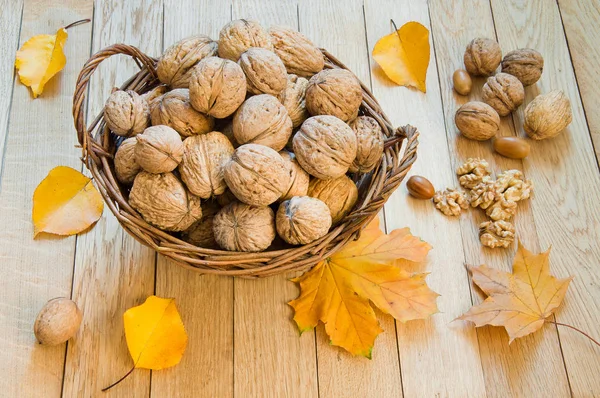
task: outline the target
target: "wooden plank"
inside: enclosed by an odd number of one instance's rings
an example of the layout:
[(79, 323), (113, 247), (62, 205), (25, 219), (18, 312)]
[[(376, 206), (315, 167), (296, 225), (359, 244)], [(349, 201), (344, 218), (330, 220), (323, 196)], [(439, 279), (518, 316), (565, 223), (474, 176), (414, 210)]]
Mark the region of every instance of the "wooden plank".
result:
[[(565, 300), (565, 305), (557, 315), (557, 321), (573, 325), (596, 337), (600, 336), (600, 307), (596, 306), (600, 292), (600, 205), (597, 200), (600, 195), (600, 177), (584, 113), (558, 8), (555, 2), (548, 0), (538, 0), (524, 3), (513, 1), (492, 1), (492, 7), (498, 32), (498, 39), (504, 49), (528, 47), (536, 48), (543, 54), (545, 61), (544, 72), (536, 87), (526, 91), (526, 103), (530, 102), (538, 93), (545, 93), (555, 89), (562, 89), (571, 100), (574, 120), (566, 131), (554, 139), (533, 143), (532, 153), (524, 164), (526, 173), (536, 179), (536, 197), (531, 203), (541, 247), (545, 249), (552, 244), (551, 269), (558, 276), (575, 275)], [(599, 348), (582, 336), (570, 330), (559, 327), (559, 334), (573, 396), (600, 396), (600, 378), (597, 373), (600, 368)], [(523, 113), (522, 108), (514, 117), (518, 131), (522, 133)]]
[[(156, 292), (158, 296), (175, 298), (189, 337), (187, 350), (180, 364), (173, 368), (152, 373), (152, 396), (159, 397), (175, 396), (182, 397), (227, 397), (233, 395), (233, 278), (203, 275), (183, 268), (159, 255), (157, 273)], [(218, 40), (218, 31), (231, 17), (230, 2), (213, 0), (194, 1), (165, 0), (164, 13), (164, 34), (163, 49), (182, 38), (196, 34), (206, 34)]]
[[(129, 355), (125, 339), (122, 314), (129, 308), (143, 303), (146, 297), (154, 293), (155, 253), (139, 243), (123, 230), (108, 208), (95, 227), (88, 233), (79, 237), (77, 241), (75, 268), (73, 283), (73, 297), (84, 313), (83, 322), (76, 339), (68, 347), (63, 391), (65, 396), (94, 396), (100, 394), (100, 390), (117, 380), (132, 367), (133, 362)], [(162, 44), (162, 30), (155, 27), (162, 27), (162, 0), (124, 2), (109, 0), (100, 0), (95, 3), (93, 27), (92, 54), (114, 43), (131, 43), (150, 55), (158, 53)], [(89, 92), (88, 109), (88, 120), (92, 120), (101, 110), (113, 87), (119, 86), (139, 69), (130, 57), (116, 56), (103, 62), (93, 76)], [(107, 396), (148, 397), (150, 385), (150, 371), (138, 369), (117, 387), (107, 392)]]
[(580, 95), (582, 100), (589, 129), (595, 149), (596, 158), (600, 161), (600, 114), (596, 111), (600, 106), (600, 98), (596, 89), (600, 83), (597, 68), (600, 63), (600, 50), (595, 39), (600, 35), (600, 3), (591, 1), (558, 0), (559, 10), (568, 44), (568, 48), (576, 75)]
[[(418, 235), (433, 246), (426, 264), (406, 264), (415, 272), (431, 272), (427, 280), (432, 289), (441, 294), (438, 303), (440, 313), (425, 321), (416, 321), (403, 324), (397, 323), (399, 353), (401, 365), (403, 390), (406, 396), (434, 396), (477, 397), (485, 395), (485, 388), (479, 353), (476, 331), (468, 325), (450, 323), (458, 316), (467, 311), (471, 304), (469, 283), (464, 263), (465, 259), (459, 220), (448, 220), (443, 214), (436, 210), (430, 201), (417, 200), (407, 195), (406, 187), (402, 186), (390, 198), (385, 207), (387, 230), (409, 226), (413, 234)], [(387, 78), (379, 66), (372, 61), (373, 92), (395, 125), (412, 124), (420, 129), (418, 159), (410, 173), (426, 176), (438, 188), (455, 185), (446, 136), (435, 55), (432, 48), (427, 80), (427, 95), (416, 90), (397, 86)], [(427, 1), (373, 1), (365, 1), (365, 16), (370, 53), (377, 40), (394, 30), (388, 19), (393, 18), (398, 27), (409, 21), (418, 21), (430, 28)], [(423, 384), (425, 374), (436, 375)]]
[[(0, 343), (3, 347), (0, 351), (0, 389), (5, 396), (54, 397), (60, 396), (66, 345), (48, 347), (37, 344), (33, 332), (33, 323), (38, 312), (49, 299), (59, 296), (70, 297), (75, 243), (75, 237), (63, 238), (41, 237), (34, 241), (31, 219), (31, 199), (35, 188), (53, 167), (60, 165), (79, 167), (79, 150), (74, 148), (75, 136), (70, 118), (60, 116), (71, 113), (71, 95), (80, 66), (87, 59), (90, 42), (91, 24), (72, 29), (65, 50), (68, 61), (64, 70), (47, 84), (42, 95), (34, 100), (28, 88), (18, 83), (13, 90), (12, 103), (0, 190), (0, 272), (3, 278), (0, 293)], [(37, 34), (53, 34), (59, 28), (77, 20), (90, 17), (92, 12), (91, 1), (65, 1), (58, 4), (51, 1), (27, 0), (24, 4), (20, 43)], [(3, 55), (13, 61), (14, 51)]]
[[(373, 359), (355, 358), (348, 353), (338, 348), (330, 346), (329, 340), (320, 324), (317, 330), (317, 349), (320, 396), (325, 397), (377, 396), (402, 396), (402, 390), (394, 318), (378, 313), (379, 322), (384, 332), (377, 338), (373, 352)], [(309, 37), (319, 46), (325, 48), (344, 63), (357, 77), (368, 85), (370, 81), (369, 56), (367, 49), (362, 1), (350, 1), (342, 3), (330, 0), (326, 1), (311, 0), (299, 3), (300, 30)]]
[[(463, 53), (468, 42), (475, 37), (495, 37), (494, 24), (489, 4), (483, 1), (474, 4), (461, 2), (433, 1), (430, 5), (431, 20), (448, 141), (453, 167), (453, 171), (469, 157), (480, 157), (488, 160), (495, 174), (508, 169), (524, 170), (527, 177), (532, 179), (537, 188), (545, 176), (524, 168), (523, 162), (504, 158), (493, 153), (489, 142), (477, 142), (466, 139), (459, 135), (453, 120), (456, 109), (466, 101), (480, 99), (484, 78), (474, 79), (474, 89), (468, 98), (457, 95), (452, 89), (451, 78), (453, 71), (463, 67)], [(516, 341), (509, 346), (506, 334), (501, 328), (486, 327), (477, 330), (480, 352), (488, 396), (533, 396), (544, 390), (551, 396), (564, 396), (569, 394), (569, 387), (562, 360), (556, 329), (549, 327), (535, 334)], [(482, 212), (472, 210), (461, 218), (461, 227), (466, 264), (473, 265), (486, 264), (492, 267), (510, 271), (514, 250), (484, 249), (478, 241), (478, 224), (486, 219)], [(535, 203), (541, 195), (538, 190), (533, 200), (521, 203), (514, 221), (518, 236), (529, 249), (534, 250), (540, 249), (530, 202)], [(511, 118), (502, 118), (500, 135), (516, 135)], [(477, 288), (472, 294), (475, 305), (484, 299), (481, 293)], [(497, 30), (502, 31), (502, 25), (497, 25)]]
[[(315, 345), (314, 333), (307, 333), (300, 338), (296, 325), (292, 320), (293, 310), (285, 303), (297, 297), (299, 291), (295, 285), (288, 280), (293, 275), (287, 274), (256, 280), (235, 278), (234, 325), (235, 351), (235, 395), (257, 397), (269, 396), (316, 397), (318, 393)], [(241, 1), (233, 0), (232, 19), (245, 18), (258, 20), (265, 28), (271, 25), (285, 25), (298, 29), (297, 0)]]

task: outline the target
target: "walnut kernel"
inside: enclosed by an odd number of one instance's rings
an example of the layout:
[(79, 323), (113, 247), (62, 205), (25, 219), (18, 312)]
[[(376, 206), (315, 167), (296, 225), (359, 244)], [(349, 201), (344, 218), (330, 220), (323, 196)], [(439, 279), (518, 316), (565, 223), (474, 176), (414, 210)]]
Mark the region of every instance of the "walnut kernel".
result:
[(500, 221), (488, 221), (480, 224), (479, 229), (480, 242), (485, 246), (492, 248), (502, 247), (507, 249), (514, 240), (515, 230), (514, 225), (507, 221), (498, 220)]
[(436, 208), (441, 211), (444, 215), (449, 216), (459, 216), (463, 209), (467, 209), (469, 206), (469, 202), (465, 193), (454, 189), (447, 189), (444, 191), (440, 191), (436, 192), (433, 198), (434, 203)]
[(462, 166), (457, 169), (457, 175), (459, 178), (460, 185), (464, 188), (469, 189), (473, 189), (478, 184), (485, 180), (490, 174), (490, 170), (488, 162), (486, 160), (478, 158), (469, 158)]

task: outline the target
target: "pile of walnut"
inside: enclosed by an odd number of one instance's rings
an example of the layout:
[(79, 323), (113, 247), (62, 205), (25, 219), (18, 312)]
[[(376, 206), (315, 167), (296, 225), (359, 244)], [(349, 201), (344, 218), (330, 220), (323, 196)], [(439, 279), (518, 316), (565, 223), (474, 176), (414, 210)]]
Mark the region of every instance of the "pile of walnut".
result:
[(510, 221), (517, 209), (517, 203), (530, 197), (533, 187), (531, 181), (525, 180), (522, 171), (512, 170), (505, 171), (498, 175), (494, 181), (490, 175), (489, 163), (481, 158), (470, 159), (457, 170), (460, 185), (467, 191), (451, 189), (436, 192), (433, 198), (436, 208), (446, 215), (451, 216), (459, 216), (462, 210), (471, 207), (483, 209), (490, 220), (480, 224), (480, 240), (482, 244), (491, 248), (501, 247), (506, 248), (514, 241), (515, 227)]
[(357, 187), (346, 173), (367, 173), (378, 164), (383, 152), (383, 133), (378, 123), (371, 117), (357, 115), (363, 98), (361, 84), (350, 71), (339, 69), (324, 69), (324, 58), (321, 51), (299, 32), (284, 27), (272, 27), (267, 31), (254, 21), (235, 20), (221, 30), (218, 42), (202, 35), (187, 38), (169, 47), (157, 62), (157, 75), (162, 85), (142, 95), (129, 91), (115, 91), (106, 102), (103, 116), (109, 129), (117, 135), (129, 137), (122, 142), (115, 155), (115, 174), (122, 184), (132, 184), (128, 202), (149, 224), (166, 231), (177, 232), (187, 242), (203, 247), (257, 253), (271, 246), (277, 235), (290, 245), (307, 244), (321, 238), (350, 212), (358, 198)]

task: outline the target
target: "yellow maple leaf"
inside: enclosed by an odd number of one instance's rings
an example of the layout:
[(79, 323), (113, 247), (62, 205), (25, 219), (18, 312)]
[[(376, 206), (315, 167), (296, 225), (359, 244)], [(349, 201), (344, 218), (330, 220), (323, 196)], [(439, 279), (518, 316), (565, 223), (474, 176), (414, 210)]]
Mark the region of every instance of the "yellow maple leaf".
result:
[(424, 260), (431, 246), (410, 234), (409, 228), (397, 229), (386, 235), (380, 230), (378, 221), (376, 217), (362, 233), (359, 239), (346, 245), (343, 249), (318, 264), (311, 270), (295, 280), (300, 284), (301, 292), (300, 296), (289, 303), (295, 310), (294, 319), (301, 332), (314, 328), (320, 320), (325, 324), (325, 330), (334, 345), (342, 347), (353, 354), (370, 358), (375, 338), (382, 332), (369, 301), (376, 305), (382, 311), (403, 322), (414, 319), (423, 319), (437, 311), (436, 300), (438, 294), (430, 290), (425, 281), (426, 274), (411, 274), (399, 267), (395, 260), (402, 258), (417, 262)]
[(34, 237), (43, 232), (61, 235), (71, 235), (76, 234), (86, 229), (100, 218), (104, 205), (101, 195), (96, 189), (89, 178), (72, 168), (64, 166), (58, 166), (51, 170), (47, 176), (34, 191), (32, 217), (34, 225)]
[(573, 277), (558, 279), (550, 274), (548, 261), (550, 249), (542, 254), (533, 254), (523, 247), (520, 241), (514, 261), (512, 274), (490, 268), (484, 265), (472, 268), (473, 281), (488, 296), (484, 302), (471, 308), (468, 312), (457, 318), (473, 322), (478, 327), (486, 325), (502, 326), (506, 329), (511, 342), (517, 338), (525, 336), (536, 331), (543, 325), (545, 321), (561, 303), (566, 293), (569, 284)]
[(379, 39), (373, 48), (372, 55), (374, 59), (390, 79), (399, 85), (414, 87), (426, 93), (426, 76), (430, 58), (429, 32), (427, 28), (418, 22), (408, 22), (392, 33)]

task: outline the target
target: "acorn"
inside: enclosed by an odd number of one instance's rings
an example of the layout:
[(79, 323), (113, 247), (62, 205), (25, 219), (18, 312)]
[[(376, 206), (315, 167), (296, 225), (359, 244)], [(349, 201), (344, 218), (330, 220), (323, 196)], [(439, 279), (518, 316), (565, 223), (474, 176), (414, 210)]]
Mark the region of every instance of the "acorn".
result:
[(499, 137), (494, 140), (493, 145), (495, 151), (501, 155), (509, 158), (516, 159), (522, 159), (528, 156), (530, 152), (530, 145), (526, 140), (519, 137)]
[(426, 200), (430, 199), (434, 196), (435, 192), (434, 187), (429, 180), (422, 176), (414, 175), (407, 181), (407, 188), (410, 195), (418, 199)]

